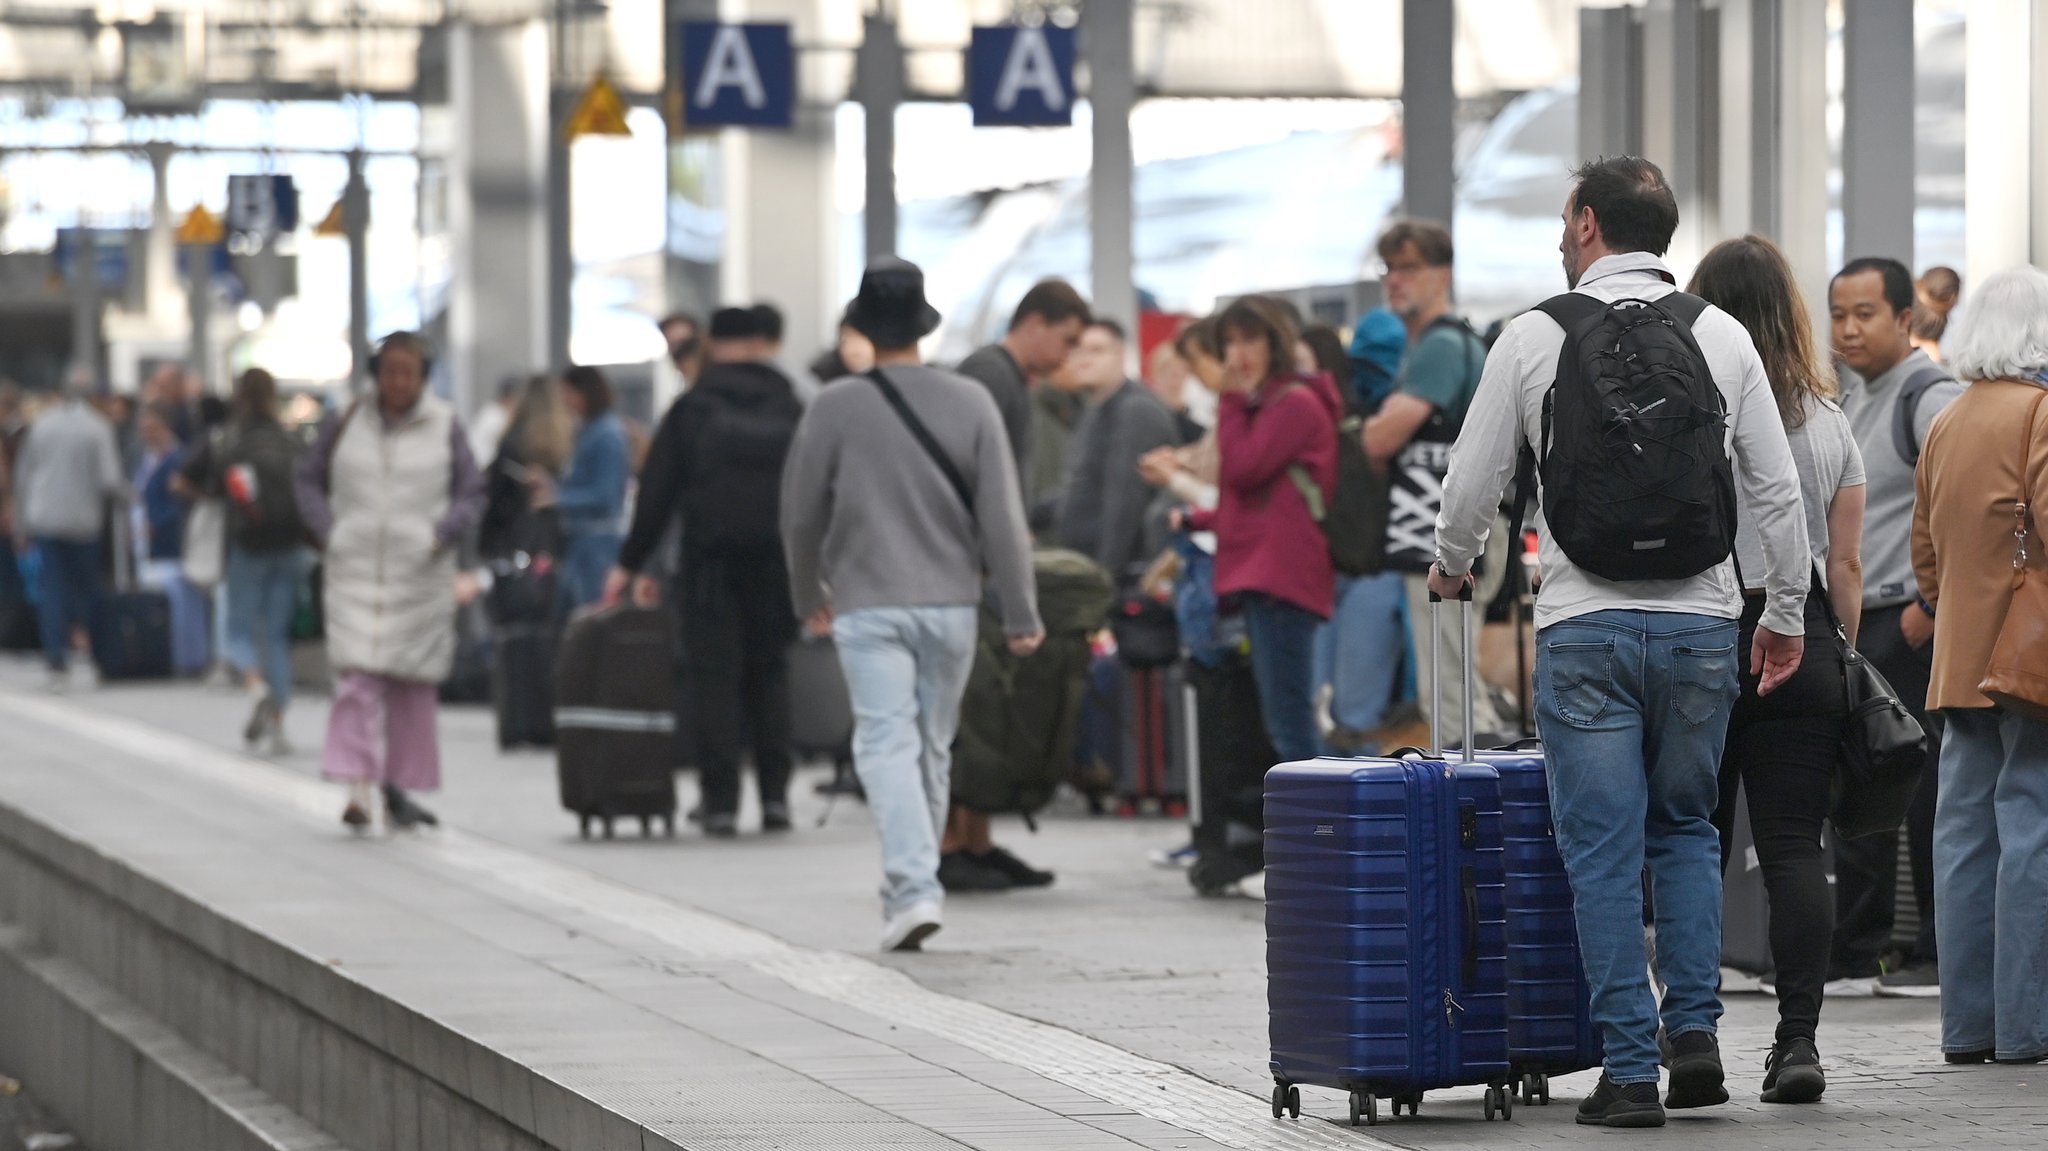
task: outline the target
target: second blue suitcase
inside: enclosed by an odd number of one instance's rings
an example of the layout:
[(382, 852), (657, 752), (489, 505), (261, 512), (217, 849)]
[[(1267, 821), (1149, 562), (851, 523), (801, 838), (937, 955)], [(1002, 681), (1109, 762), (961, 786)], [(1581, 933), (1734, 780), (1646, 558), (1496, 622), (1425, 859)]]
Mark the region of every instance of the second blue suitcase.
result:
[(1301, 1083), (1349, 1092), (1352, 1122), (1376, 1123), (1381, 1098), (1414, 1111), (1426, 1090), (1485, 1083), (1487, 1118), (1511, 1114), (1505, 983), (1504, 881), (1499, 773), (1491, 766), (1422, 759), (1324, 759), (1275, 767), (1265, 777), (1266, 911), (1273, 1113), (1299, 1116)]
[(1535, 748), (1479, 752), (1476, 758), (1498, 770), (1502, 803), (1507, 919), (1506, 978), (1509, 1054), (1523, 1103), (1549, 1103), (1548, 1077), (1594, 1068), (1602, 1063), (1604, 1044), (1589, 1015), (1589, 991), (1577, 938), (1572, 890), (1553, 832), (1543, 751)]

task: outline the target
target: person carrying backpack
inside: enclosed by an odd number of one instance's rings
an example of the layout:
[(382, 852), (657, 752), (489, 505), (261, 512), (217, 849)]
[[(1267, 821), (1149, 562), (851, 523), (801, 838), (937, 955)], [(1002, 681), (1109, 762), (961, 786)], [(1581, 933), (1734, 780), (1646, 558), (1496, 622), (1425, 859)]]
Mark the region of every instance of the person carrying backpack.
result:
[[(1428, 685), (1435, 675), (1425, 574), (1435, 557), (1433, 535), (1449, 453), (1472, 408), (1486, 357), (1485, 345), (1466, 323), (1450, 311), (1454, 252), (1450, 230), (1433, 221), (1402, 219), (1391, 224), (1377, 241), (1388, 305), (1406, 326), (1407, 342), (1392, 389), (1364, 425), (1361, 438), (1368, 458), (1389, 472), (1390, 493), (1384, 562), (1387, 571), (1401, 574), (1419, 685)], [(1443, 688), (1445, 716), (1428, 716), (1430, 693), (1422, 692), (1421, 707), (1446, 744), (1464, 740), (1462, 682), (1452, 676)], [(1483, 688), (1472, 702), (1473, 723), (1481, 735), (1505, 730)], [(1456, 653), (1460, 626), (1454, 613), (1442, 613), (1435, 632), (1445, 652)]]
[(299, 585), (306, 575), (305, 528), (294, 489), (294, 476), (305, 446), (279, 419), (276, 381), (264, 368), (250, 368), (235, 381), (228, 427), (218, 442), (194, 454), (183, 470), (184, 479), (200, 494), (224, 499), (228, 514), (227, 551), (224, 571), (226, 592), (225, 661), (242, 673), (255, 702), (242, 733), (246, 744), (277, 756), (290, 753), (283, 720), (292, 692), (290, 631)]
[(682, 554), (673, 594), (682, 637), (682, 664), (702, 778), (702, 824), (707, 835), (727, 839), (737, 834), (740, 754), (751, 745), (765, 832), (792, 828), (787, 791), (793, 763), (789, 733), (788, 652), (798, 633), (779, 527), (782, 471), (803, 412), (788, 376), (759, 359), (758, 318), (750, 308), (721, 308), (709, 324), (709, 365), (663, 418), (649, 450), (630, 530), (604, 587), (603, 602), (615, 602), (629, 587), (635, 604), (652, 608), (660, 599), (655, 579), (638, 573), (651, 561), (672, 518), (682, 516)]
[[(1738, 687), (1737, 635), (1743, 600), (1731, 559), (1739, 500), (1760, 541), (1764, 600), (1749, 666), (1767, 697), (1801, 666), (1811, 561), (1798, 472), (1763, 364), (1741, 323), (1696, 297), (1678, 293), (1662, 259), (1679, 222), (1676, 199), (1657, 165), (1635, 156), (1591, 161), (1576, 171), (1563, 213), (1562, 255), (1571, 291), (1512, 321), (1493, 350), (1449, 462), (1429, 590), (1449, 600), (1468, 587), (1525, 443), (1538, 455), (1542, 571), (1535, 689), (1557, 840), (1569, 873), (1593, 1018), (1605, 1042), (1604, 1075), (1576, 1115), (1582, 1125), (1660, 1127), (1665, 1109), (1709, 1106), (1728, 1100), (1717, 1043), (1722, 891), (1717, 830), (1718, 769)], [(1658, 973), (1668, 987), (1660, 1005), (1651, 988), (1642, 919), (1646, 862), (1655, 888)], [(1660, 1017), (1669, 1041), (1670, 1092), (1658, 1102)]]

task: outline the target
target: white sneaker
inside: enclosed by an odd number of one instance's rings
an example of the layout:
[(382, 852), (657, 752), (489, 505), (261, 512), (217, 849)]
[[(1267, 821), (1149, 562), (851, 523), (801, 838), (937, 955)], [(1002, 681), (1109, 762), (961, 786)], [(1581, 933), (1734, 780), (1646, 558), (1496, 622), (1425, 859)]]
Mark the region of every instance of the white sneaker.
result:
[(920, 951), (922, 943), (941, 928), (941, 908), (937, 902), (928, 900), (916, 903), (886, 920), (880, 947), (884, 951)]
[(1875, 996), (1878, 981), (1876, 977), (1830, 979), (1824, 986), (1824, 998), (1859, 998)]
[(68, 670), (50, 670), (47, 675), (45, 686), (47, 692), (54, 695), (63, 695), (69, 693), (71, 686), (71, 677)]

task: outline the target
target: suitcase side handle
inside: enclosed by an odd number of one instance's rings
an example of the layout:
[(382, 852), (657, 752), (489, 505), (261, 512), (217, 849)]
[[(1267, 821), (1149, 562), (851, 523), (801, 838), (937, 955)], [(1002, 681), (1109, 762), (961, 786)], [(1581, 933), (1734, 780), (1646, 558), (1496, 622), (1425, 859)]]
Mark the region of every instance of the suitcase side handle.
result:
[(1463, 981), (1467, 990), (1476, 987), (1479, 976), (1479, 946), (1480, 916), (1476, 869), (1469, 865), (1461, 868), (1461, 885), (1464, 915)]

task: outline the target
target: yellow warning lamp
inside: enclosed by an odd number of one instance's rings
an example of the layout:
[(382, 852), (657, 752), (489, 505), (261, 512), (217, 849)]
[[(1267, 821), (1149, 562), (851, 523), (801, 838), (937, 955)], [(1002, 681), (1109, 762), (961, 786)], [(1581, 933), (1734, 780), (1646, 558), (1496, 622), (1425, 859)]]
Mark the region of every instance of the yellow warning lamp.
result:
[(208, 246), (222, 243), (225, 237), (225, 228), (221, 221), (201, 204), (194, 207), (176, 230), (175, 239), (181, 245)]
[(627, 122), (625, 106), (616, 89), (604, 75), (600, 74), (583, 93), (563, 129), (564, 138), (568, 143), (587, 136), (628, 137), (632, 134)]
[(344, 209), (345, 199), (338, 199), (315, 227), (314, 235), (318, 237), (343, 237), (347, 234)]

